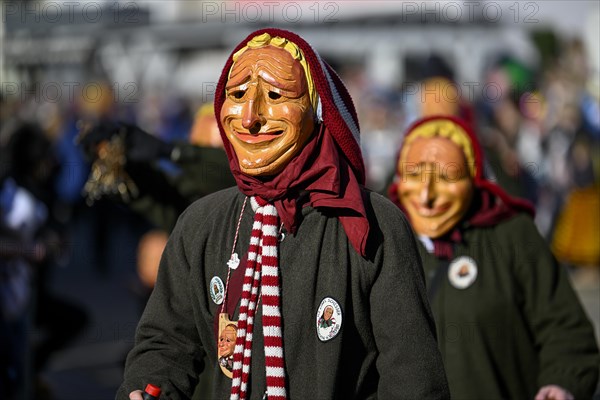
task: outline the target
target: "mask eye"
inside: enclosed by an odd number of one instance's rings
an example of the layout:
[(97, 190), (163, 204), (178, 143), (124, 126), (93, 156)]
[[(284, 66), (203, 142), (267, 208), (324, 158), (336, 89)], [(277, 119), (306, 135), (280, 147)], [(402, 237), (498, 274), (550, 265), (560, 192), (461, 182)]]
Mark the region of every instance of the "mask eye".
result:
[(236, 90), (229, 93), (230, 97), (231, 97), (238, 100), (243, 98), (246, 92), (245, 90)]
[(269, 91), (268, 95), (271, 100), (277, 100), (281, 98), (282, 97), (281, 94), (271, 91)]
[(407, 169), (403, 171), (402, 172), (402, 177), (405, 179), (414, 180), (418, 180), (420, 179), (422, 174), (421, 171), (416, 170), (411, 168), (412, 169)]

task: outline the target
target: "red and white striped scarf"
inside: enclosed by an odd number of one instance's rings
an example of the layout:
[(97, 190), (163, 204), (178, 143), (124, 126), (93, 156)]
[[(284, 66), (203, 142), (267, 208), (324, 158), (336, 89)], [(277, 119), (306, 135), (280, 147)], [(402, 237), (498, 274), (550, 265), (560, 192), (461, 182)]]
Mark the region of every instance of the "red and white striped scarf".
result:
[(251, 204), (255, 214), (248, 253), (238, 320), (237, 338), (234, 353), (233, 375), (231, 393), (231, 400), (242, 400), (247, 398), (250, 370), (254, 321), (260, 290), (262, 299), (262, 320), (264, 340), (267, 393), (268, 400), (282, 400), (287, 398), (285, 383), (285, 374), (281, 322), (278, 247), (278, 235), (279, 217), (275, 206), (259, 197), (251, 197)]

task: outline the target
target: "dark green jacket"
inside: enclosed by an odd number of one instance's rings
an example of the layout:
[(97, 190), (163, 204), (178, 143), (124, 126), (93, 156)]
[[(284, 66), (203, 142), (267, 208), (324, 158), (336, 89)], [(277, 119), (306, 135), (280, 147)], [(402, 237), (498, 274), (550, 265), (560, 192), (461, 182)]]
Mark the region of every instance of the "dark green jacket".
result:
[(464, 244), (456, 246), (454, 258), (468, 256), (476, 263), (477, 277), (471, 285), (463, 289), (456, 288), (451, 284), (448, 274), (448, 263), (441, 263), (419, 243), (419, 248), (423, 261), (432, 308), (436, 321), (439, 345), (443, 356), (453, 399), (533, 399), (540, 387), (550, 384), (558, 385), (570, 391), (578, 399), (590, 398), (597, 384), (599, 360), (593, 329), (570, 285), (566, 272), (559, 267), (529, 216), (519, 215), (494, 227), (488, 228), (467, 229), (464, 234)]
[[(333, 215), (308, 207), (302, 210), (303, 220), (296, 235), (288, 234), (280, 244), (279, 251), (282, 297), (283, 335), (289, 399), (431, 399), (448, 398), (449, 394), (435, 337), (435, 328), (426, 297), (422, 270), (413, 236), (402, 214), (391, 202), (379, 195), (371, 193), (365, 196), (372, 233), (366, 258), (361, 257), (350, 245), (342, 226)], [(148, 382), (160, 385), (167, 398), (173, 400), (190, 398), (201, 368), (202, 353), (206, 352), (207, 367), (213, 372), (214, 399), (228, 399), (232, 381), (219, 370), (213, 321), (219, 307), (211, 300), (208, 290), (210, 279), (217, 275), (225, 282), (229, 257), (244, 197), (235, 187), (207, 196), (194, 203), (181, 217), (169, 241), (160, 266), (158, 281), (137, 329), (135, 347), (128, 356), (124, 381), (117, 395), (118, 400), (126, 400), (130, 391), (141, 388)], [(317, 335), (318, 306), (325, 297), (332, 297), (341, 306), (343, 319), (340, 331), (333, 339), (322, 343)], [(251, 399), (261, 399), (265, 390), (264, 356), (261, 317), (257, 314), (252, 355), (250, 391)], [(247, 250), (254, 213), (248, 202), (242, 221), (236, 250), (242, 256)]]

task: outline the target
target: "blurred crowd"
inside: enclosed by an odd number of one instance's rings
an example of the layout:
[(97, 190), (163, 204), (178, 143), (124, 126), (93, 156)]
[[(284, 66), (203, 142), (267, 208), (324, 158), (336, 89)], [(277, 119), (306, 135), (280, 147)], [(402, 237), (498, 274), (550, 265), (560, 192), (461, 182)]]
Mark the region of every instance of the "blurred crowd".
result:
[(487, 176), (497, 182), (511, 194), (531, 201), (536, 207), (536, 224), (541, 234), (548, 240), (560, 261), (570, 265), (598, 265), (599, 260), (600, 196), (599, 188), (600, 160), (600, 114), (598, 81), (588, 62), (583, 44), (577, 39), (562, 43), (554, 42), (552, 46), (540, 46), (540, 66), (530, 66), (509, 54), (497, 54), (483, 73), (484, 80), (476, 84), (457, 81), (452, 63), (434, 53), (422, 59), (415, 75), (395, 88), (374, 87), (360, 69), (350, 68), (343, 77), (357, 105), (361, 126), (363, 154), (367, 162), (370, 188), (384, 193), (389, 185), (404, 129), (418, 118), (435, 115), (455, 115), (475, 126), (485, 149)]
[[(123, 229), (133, 247), (142, 246), (138, 281), (134, 286), (142, 305), (153, 284), (154, 268), (176, 214), (201, 193), (184, 194), (175, 181), (188, 173), (167, 144), (192, 140), (192, 146), (219, 147), (218, 140), (193, 138), (210, 129), (193, 125), (200, 119), (212, 116), (200, 108), (203, 92), (194, 99), (142, 92), (138, 102), (123, 104), (115, 95), (108, 80), (89, 79), (97, 95), (75, 97), (72, 102), (50, 102), (37, 95), (13, 97), (0, 93), (0, 236), (0, 364), (0, 398), (9, 399), (34, 395), (36, 399), (51, 398), (39, 376), (53, 353), (61, 350), (83, 330), (88, 320), (85, 308), (52, 292), (50, 282), (55, 268), (76, 268), (83, 260), (93, 264), (99, 276), (106, 276), (121, 265), (119, 245), (110, 238), (113, 230)], [(471, 92), (457, 78), (451, 61), (435, 53), (422, 58), (414, 73), (392, 87), (375, 87), (362, 66), (332, 59), (355, 100), (361, 126), (363, 156), (367, 166), (369, 188), (384, 194), (393, 176), (399, 147), (406, 127), (419, 117), (440, 114), (458, 115), (478, 128), (488, 161), (486, 174), (513, 195), (531, 200), (536, 206), (536, 225), (562, 263), (597, 273), (600, 263), (600, 89), (592, 76), (582, 42), (555, 39), (552, 46), (539, 46), (540, 65), (528, 65), (510, 54), (497, 54), (483, 72), (485, 79)], [(122, 170), (115, 170), (116, 190), (94, 198), (85, 182), (94, 182), (94, 160), (83, 138), (86, 126), (95, 126), (117, 124), (113, 132), (90, 144), (98, 154), (100, 141), (107, 141), (123, 127), (139, 126), (144, 144), (141, 148), (129, 142), (134, 128), (126, 128), (122, 158), (109, 166), (121, 165)], [(135, 208), (129, 201), (146, 194), (161, 181), (175, 186), (170, 202), (178, 205), (168, 218), (156, 220), (144, 204)], [(226, 176), (227, 164), (214, 163), (214, 168), (198, 180), (208, 181), (207, 174), (228, 184), (234, 184)], [(142, 169), (157, 170), (161, 175), (145, 185), (131, 167), (137, 160)], [(132, 148), (148, 150), (139, 160), (131, 153)], [(153, 148), (146, 134), (159, 140)]]

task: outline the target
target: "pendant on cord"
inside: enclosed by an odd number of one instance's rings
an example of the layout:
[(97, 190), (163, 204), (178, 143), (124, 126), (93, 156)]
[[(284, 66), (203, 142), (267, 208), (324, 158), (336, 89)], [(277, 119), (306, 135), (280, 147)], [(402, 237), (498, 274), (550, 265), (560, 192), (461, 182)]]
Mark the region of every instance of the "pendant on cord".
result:
[(237, 335), (237, 321), (230, 321), (228, 313), (219, 313), (219, 330), (217, 352), (218, 350), (218, 362), (222, 371), (227, 377), (232, 378), (234, 351)]
[(240, 263), (240, 260), (238, 254), (234, 252), (234, 254), (233, 252), (229, 261), (227, 261), (227, 263), (228, 267), (233, 270), (237, 269)]

